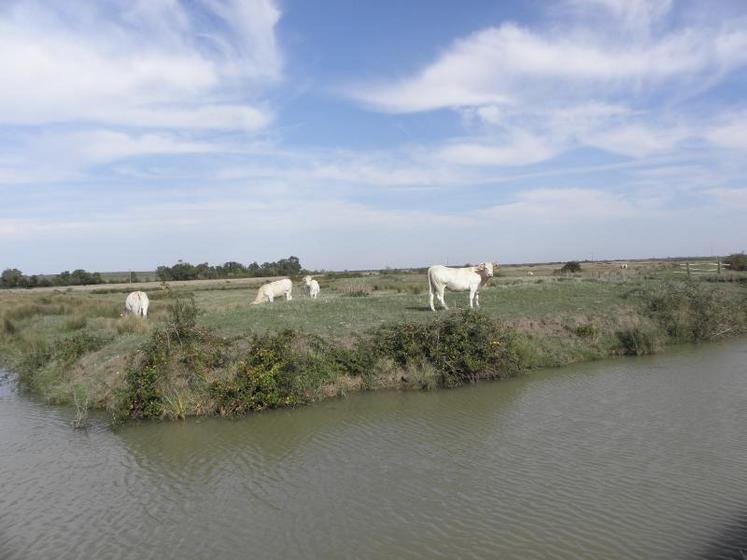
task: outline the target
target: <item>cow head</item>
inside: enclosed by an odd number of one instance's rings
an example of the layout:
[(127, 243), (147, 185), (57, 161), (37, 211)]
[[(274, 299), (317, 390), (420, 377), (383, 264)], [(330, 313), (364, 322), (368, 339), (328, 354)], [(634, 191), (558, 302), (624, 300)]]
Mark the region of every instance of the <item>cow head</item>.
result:
[(309, 275), (303, 277), (303, 283), (307, 286), (311, 285), (312, 277)]
[(477, 266), (477, 272), (486, 277), (492, 277), (494, 272), (494, 267), (493, 263), (488, 262), (484, 262)]

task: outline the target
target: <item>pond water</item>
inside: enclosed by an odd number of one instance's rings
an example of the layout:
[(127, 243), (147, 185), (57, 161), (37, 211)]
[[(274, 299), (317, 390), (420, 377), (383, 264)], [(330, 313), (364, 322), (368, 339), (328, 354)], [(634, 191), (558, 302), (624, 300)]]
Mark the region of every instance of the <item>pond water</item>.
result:
[(275, 411), (237, 420), (213, 419), (185, 422), (132, 424), (112, 431), (103, 420), (82, 431), (71, 430), (72, 409), (46, 406), (19, 392), (9, 378), (0, 383), (0, 558), (5, 560), (97, 558), (153, 559), (256, 558), (501, 558), (510, 559), (741, 558), (740, 547), (747, 554), (747, 341), (680, 349), (662, 356), (615, 360), (538, 373), (517, 379), (429, 393), (383, 392), (357, 395), (300, 409)]

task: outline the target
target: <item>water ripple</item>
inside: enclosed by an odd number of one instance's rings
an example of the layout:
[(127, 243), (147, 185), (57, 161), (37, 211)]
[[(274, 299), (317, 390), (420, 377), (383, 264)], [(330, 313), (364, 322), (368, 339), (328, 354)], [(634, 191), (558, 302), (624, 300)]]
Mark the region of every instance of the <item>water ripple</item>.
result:
[(83, 433), (70, 430), (71, 411), (43, 405), (17, 393), (7, 381), (0, 383), (0, 558), (204, 558), (209, 556), (275, 558), (592, 558), (735, 558), (747, 536), (747, 430), (747, 373), (744, 358), (747, 344), (701, 348), (663, 357), (607, 362), (445, 392), (364, 394), (298, 410), (276, 411), (236, 421), (210, 420), (180, 423), (144, 423), (112, 431), (99, 425)]

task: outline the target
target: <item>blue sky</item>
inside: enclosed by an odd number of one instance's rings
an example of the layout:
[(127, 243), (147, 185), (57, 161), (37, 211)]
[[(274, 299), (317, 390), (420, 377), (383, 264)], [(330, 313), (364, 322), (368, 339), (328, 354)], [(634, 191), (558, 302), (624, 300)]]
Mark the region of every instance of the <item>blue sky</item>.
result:
[(9, 0), (0, 6), (0, 267), (17, 267), (30, 274), (82, 267), (91, 270), (149, 269), (181, 259), (193, 262), (264, 261), (296, 254), (307, 267), (334, 269), (493, 261), (506, 263), (577, 259), (722, 254), (747, 249), (747, 5), (742, 0), (703, 2), (680, 0), (577, 0), (502, 2), (231, 0), (166, 0), (65, 2)]

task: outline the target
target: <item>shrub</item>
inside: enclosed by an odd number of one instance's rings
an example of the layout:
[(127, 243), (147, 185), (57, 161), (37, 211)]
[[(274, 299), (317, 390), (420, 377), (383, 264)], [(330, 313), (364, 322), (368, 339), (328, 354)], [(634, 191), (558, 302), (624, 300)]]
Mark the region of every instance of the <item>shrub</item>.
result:
[(233, 377), (216, 380), (209, 387), (210, 396), (214, 399), (218, 412), (223, 415), (236, 414), (304, 403), (317, 398), (323, 385), (337, 378), (342, 371), (320, 339), (291, 330), (285, 330), (276, 334), (253, 335), (250, 350), (237, 365)]
[(643, 355), (654, 354), (657, 349), (656, 335), (652, 330), (644, 329), (640, 327), (635, 327), (615, 333), (620, 343), (623, 354), (630, 355)]
[(403, 368), (419, 363), (428, 362), (436, 369), (440, 386), (450, 387), (484, 378), (509, 377), (518, 373), (525, 367), (526, 362), (516, 342), (516, 334), (501, 323), (479, 312), (467, 310), (459, 314), (451, 314), (445, 318), (427, 324), (403, 323), (383, 326), (371, 331), (369, 341), (371, 352), (379, 356), (389, 358)]
[(196, 320), (200, 312), (194, 300), (194, 296), (190, 293), (188, 297), (174, 296), (173, 301), (168, 307), (170, 318), (168, 325), (169, 333), (174, 335), (179, 341), (185, 341), (195, 337), (199, 334)]
[(668, 335), (680, 342), (697, 342), (717, 338), (723, 334), (743, 331), (747, 323), (747, 307), (742, 299), (716, 286), (692, 281), (670, 282), (652, 285), (642, 291), (643, 299), (648, 314), (663, 326)]
[(563, 273), (576, 273), (581, 272), (582, 268), (581, 269), (581, 264), (577, 261), (569, 261), (563, 265), (563, 267), (559, 270)]
[(600, 333), (598, 327), (592, 323), (588, 323), (586, 324), (578, 325), (574, 331), (577, 336), (588, 339), (595, 340), (599, 337)]
[(724, 259), (724, 263), (729, 264), (731, 271), (743, 271), (747, 270), (747, 255), (743, 252), (729, 255)]

